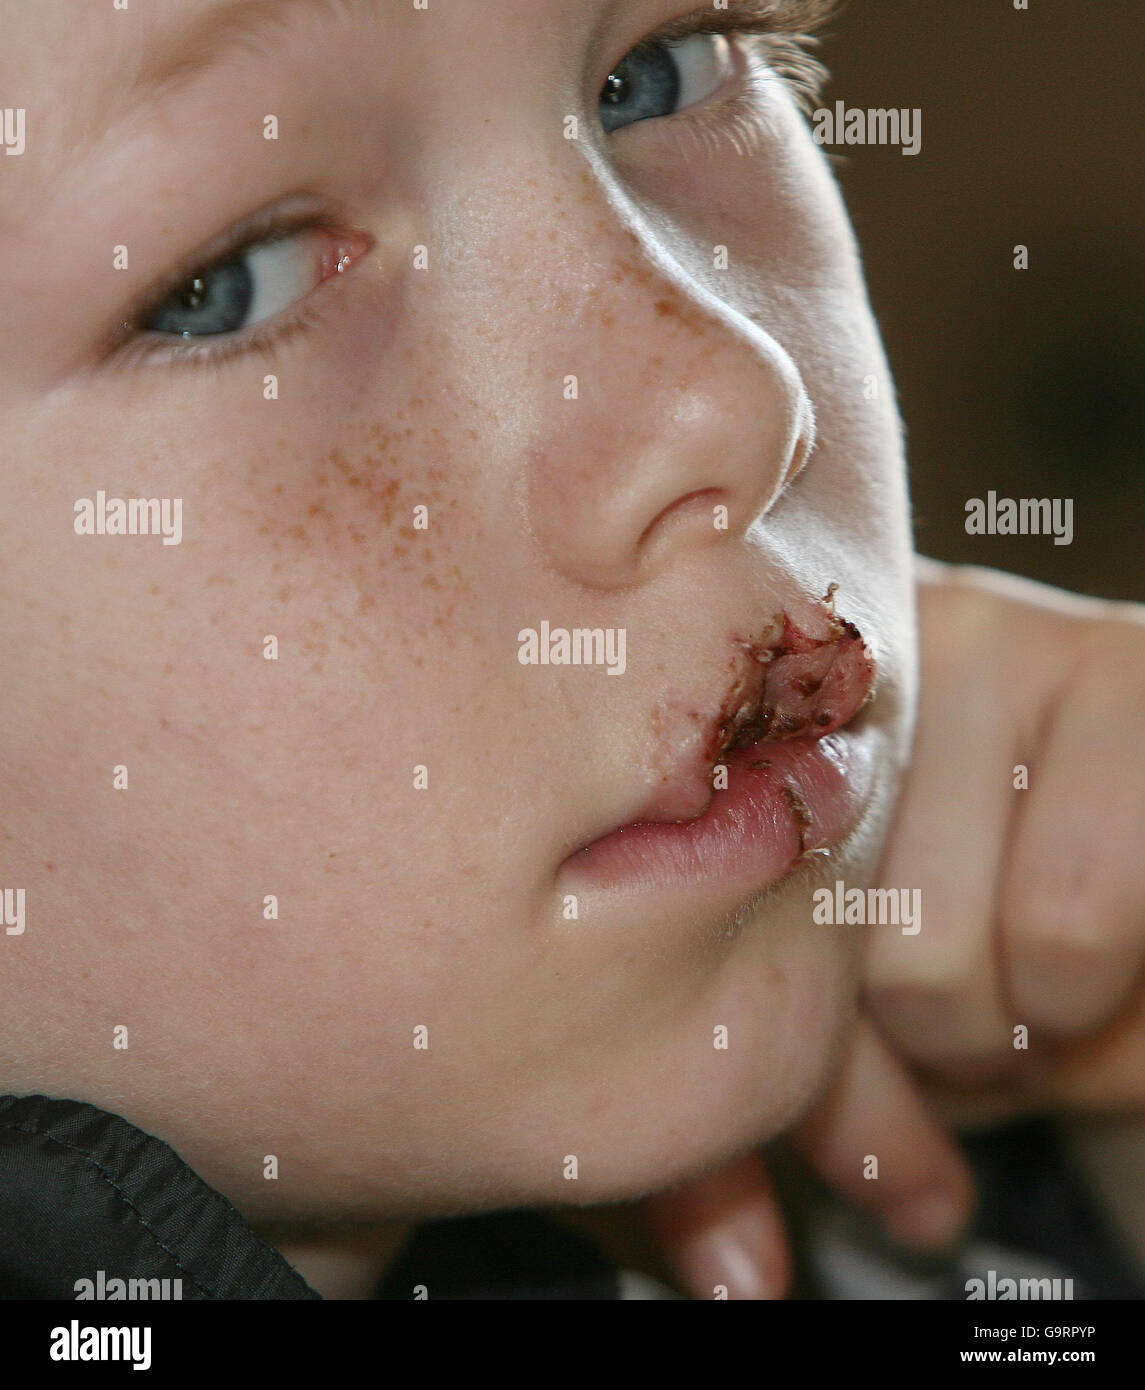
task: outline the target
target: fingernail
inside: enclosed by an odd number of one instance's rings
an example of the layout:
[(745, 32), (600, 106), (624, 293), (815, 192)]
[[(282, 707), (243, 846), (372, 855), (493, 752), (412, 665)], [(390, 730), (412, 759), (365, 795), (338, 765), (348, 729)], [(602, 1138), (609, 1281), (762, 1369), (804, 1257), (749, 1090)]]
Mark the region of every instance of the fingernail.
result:
[(933, 1189), (909, 1199), (885, 1215), (885, 1223), (892, 1236), (904, 1244), (928, 1248), (940, 1247), (951, 1242), (960, 1234), (964, 1219), (962, 1209), (953, 1197), (943, 1189)]

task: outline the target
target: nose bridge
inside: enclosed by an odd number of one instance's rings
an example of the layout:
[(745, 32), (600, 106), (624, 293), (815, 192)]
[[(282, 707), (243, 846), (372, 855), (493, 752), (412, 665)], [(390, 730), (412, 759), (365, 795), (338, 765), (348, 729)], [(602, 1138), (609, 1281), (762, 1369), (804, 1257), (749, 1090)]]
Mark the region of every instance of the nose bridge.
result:
[(812, 410), (798, 370), (778, 341), (700, 286), (664, 250), (640, 213), (587, 167), (552, 190), (551, 227), (538, 218), (534, 247), (536, 316), (525, 332), (533, 344), (521, 385), (536, 404), (524, 453), (533, 526), (559, 568), (590, 586), (624, 585), (652, 564), (666, 563), (683, 547), (711, 544), (744, 532), (768, 509), (811, 451)]
[(798, 370), (776, 339), (698, 284), (667, 251), (653, 221), (617, 181), (596, 149), (563, 139), (558, 126), (547, 140), (538, 140), (535, 128), (516, 139), (508, 172), (501, 143), (497, 165), (480, 159), (452, 165), (453, 192), (442, 231), (450, 249), (446, 311), (462, 316), (458, 331), (478, 344), (477, 376), (505, 408), (495, 448), (512, 452), (511, 467), (522, 470), (531, 530), (558, 569), (590, 587), (629, 584), (653, 557), (665, 562), (681, 545), (709, 544), (744, 532), (771, 505), (809, 450), (811, 411)]

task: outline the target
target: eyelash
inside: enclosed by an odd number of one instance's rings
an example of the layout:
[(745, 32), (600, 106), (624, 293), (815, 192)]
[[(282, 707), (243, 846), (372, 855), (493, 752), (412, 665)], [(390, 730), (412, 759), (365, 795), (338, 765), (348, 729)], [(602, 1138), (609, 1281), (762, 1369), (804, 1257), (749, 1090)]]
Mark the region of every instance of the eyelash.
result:
[[(239, 355), (253, 355), (270, 361), (284, 345), (320, 323), (326, 306), (310, 302), (322, 287), (318, 285), (295, 307), (237, 334), (204, 336), (202, 343), (166, 335), (149, 336), (138, 327), (194, 276), (214, 270), (225, 261), (270, 239), (316, 230), (335, 231), (335, 219), (313, 212), (292, 219), (268, 214), (227, 237), (218, 249), (171, 275), (132, 310), (107, 353), (124, 366), (150, 361), (217, 368)], [(628, 51), (637, 52), (702, 34), (746, 39), (791, 91), (800, 107), (809, 115), (829, 74), (809, 50), (818, 42), (815, 32), (834, 15), (840, 0), (735, 0), (725, 11), (704, 10), (669, 23)], [(750, 96), (742, 90), (693, 119), (707, 135), (724, 134), (738, 150), (741, 136), (749, 143), (758, 112)]]

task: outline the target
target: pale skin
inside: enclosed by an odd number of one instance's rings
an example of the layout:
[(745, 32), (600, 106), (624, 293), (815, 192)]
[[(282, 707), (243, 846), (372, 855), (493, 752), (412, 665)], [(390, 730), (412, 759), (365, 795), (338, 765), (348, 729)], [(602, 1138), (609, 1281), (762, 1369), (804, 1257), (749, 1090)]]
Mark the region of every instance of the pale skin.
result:
[[(5, 944), (3, 1089), (90, 1099), (159, 1134), (286, 1248), (314, 1223), (350, 1222), (354, 1265), (377, 1259), (373, 1228), (447, 1211), (636, 1198), (735, 1162), (728, 1174), (659, 1200), (668, 1248), (702, 1297), (720, 1258), (696, 1252), (728, 1223), (679, 1224), (719, 1184), (739, 1184), (751, 1258), (732, 1281), (738, 1297), (782, 1292), (783, 1245), (764, 1181), (741, 1155), (803, 1119), (853, 1049), (861, 939), (807, 927), (812, 882), (875, 882), (908, 758), (915, 706), (914, 584), (898, 418), (844, 209), (788, 90), (756, 60), (688, 110), (605, 133), (592, 125), (602, 81), (634, 45), (690, 11), (672, 0), (504, 0), (443, 6), (271, 6), (273, 22), (226, 46), (231, 5), (184, 0), (131, 8), (0, 0), (4, 102), (27, 108), (27, 150), (0, 160), (0, 374), (7, 386), (0, 598), (10, 650), (24, 655), (4, 688), (6, 877), (27, 889), (28, 931)], [(829, 582), (879, 655), (880, 778), (860, 827), (828, 867), (809, 866), (757, 907), (716, 890), (596, 905), (591, 931), (561, 919), (561, 863), (655, 778), (666, 702), (718, 700), (727, 633), (822, 594)], [(888, 1041), (819, 1107), (817, 1154), (847, 1192), (851, 1093), (876, 1086), (902, 1135), (903, 1171), (945, 1176), (957, 1217), (966, 1194), (954, 1148), (924, 1120), (904, 1075), (921, 1046), (902, 992), (917, 975), (949, 1000), (943, 1063), (1000, 1046), (981, 969), (994, 913), (981, 905), (915, 954), (869, 954), (872, 1003)], [(314, 245), (345, 265), (208, 360), (141, 352), (140, 304), (260, 213), (321, 220)], [(1130, 684), (1145, 672), (1136, 613), (1058, 619), (1042, 599), (1015, 604), (955, 577), (958, 640), (968, 658), (1006, 642), (1034, 644), (998, 721), (1029, 743), (1080, 631), (1109, 636)], [(1005, 955), (1034, 1025), (1093, 1030), (1119, 1005), (1141, 901), (1123, 825), (1116, 919), (1095, 950), (1108, 972), (1088, 996), (1064, 995), (1011, 894)], [(993, 853), (946, 822), (954, 740), (927, 760), (928, 707), (886, 874), (939, 897), (944, 866)], [(628, 672), (617, 682), (519, 665), (513, 635), (541, 619), (628, 629)], [(75, 535), (72, 504), (97, 492), (184, 498), (184, 540)], [(1013, 803), (1005, 766), (994, 785), (983, 753), (981, 793), (997, 816)], [(1120, 787), (1134, 764), (1099, 722)], [(895, 1178), (879, 1190), (887, 1207), (918, 1189)], [(737, 1046), (714, 1055), (712, 1025), (727, 1025)], [(329, 1272), (330, 1292), (361, 1292), (361, 1281)], [(132, 108), (132, 81), (163, 88)], [(1051, 834), (1034, 814), (1026, 853)], [(1032, 784), (1029, 808), (1059, 804)]]

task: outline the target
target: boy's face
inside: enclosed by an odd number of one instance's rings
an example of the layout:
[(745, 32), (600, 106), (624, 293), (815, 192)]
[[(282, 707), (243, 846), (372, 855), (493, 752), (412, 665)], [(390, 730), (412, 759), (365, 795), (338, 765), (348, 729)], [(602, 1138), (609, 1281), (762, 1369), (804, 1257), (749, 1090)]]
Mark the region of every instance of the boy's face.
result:
[[(790, 92), (745, 42), (707, 38), (637, 56), (601, 120), (601, 88), (634, 46), (691, 12), (683, 0), (458, 0), (451, 4), (133, 0), (124, 11), (79, 0), (0, 0), (2, 103), (26, 112), (24, 152), (0, 157), (0, 377), (4, 384), (0, 594), (6, 643), (3, 885), (26, 889), (26, 932), (2, 936), (3, 1088), (89, 1098), (158, 1133), (249, 1212), (377, 1215), (499, 1203), (603, 1200), (661, 1185), (772, 1134), (795, 1118), (824, 1079), (850, 1003), (854, 944), (847, 928), (812, 925), (812, 889), (871, 876), (910, 732), (913, 644), (905, 497), (894, 400), (841, 201)], [(831, 756), (874, 771), (843, 786), (847, 842), (782, 874), (714, 869), (711, 846), (682, 866), (655, 836), (639, 871), (577, 852), (627, 822), (694, 813), (694, 776), (752, 642), (781, 614), (813, 627), (830, 583), (878, 660), (877, 698)], [(77, 534), (77, 503), (104, 498), (181, 499), (181, 536)], [(521, 632), (544, 625), (624, 634), (624, 665), (523, 664)]]

